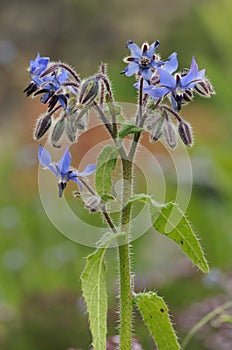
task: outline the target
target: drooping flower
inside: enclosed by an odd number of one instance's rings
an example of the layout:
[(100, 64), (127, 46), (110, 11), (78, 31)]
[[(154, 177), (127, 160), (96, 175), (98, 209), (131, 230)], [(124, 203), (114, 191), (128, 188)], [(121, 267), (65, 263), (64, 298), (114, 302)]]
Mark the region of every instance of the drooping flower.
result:
[(149, 46), (146, 42), (142, 45), (141, 50), (133, 41), (129, 40), (126, 46), (131, 52), (131, 56), (125, 58), (124, 61), (129, 64), (122, 73), (129, 77), (134, 74), (138, 74), (142, 76), (145, 80), (149, 81), (153, 72), (155, 71), (155, 69), (163, 64), (158, 55), (155, 54), (155, 50), (157, 49), (160, 43), (159, 43), (158, 39)]
[(190, 101), (192, 98), (192, 91), (194, 87), (205, 80), (205, 69), (199, 71), (198, 66), (193, 56), (192, 58), (192, 63), (190, 68), (187, 74), (177, 74), (176, 73), (174, 77), (167, 69), (159, 68), (157, 69), (159, 74), (160, 80), (159, 85), (156, 86), (150, 85), (144, 87), (144, 92), (152, 96), (152, 98), (161, 98), (171, 93), (171, 99), (174, 110), (179, 111), (181, 108), (182, 100)]
[(76, 182), (82, 191), (82, 186), (81, 181), (77, 178), (88, 176), (95, 172), (97, 166), (93, 164), (86, 165), (88, 166), (81, 172), (79, 172), (75, 169), (71, 167), (71, 154), (67, 148), (64, 154), (61, 159), (57, 162), (52, 162), (52, 158), (50, 152), (44, 148), (40, 144), (38, 151), (38, 156), (40, 164), (49, 169), (53, 172), (58, 179), (59, 197), (62, 197), (63, 190), (64, 190), (69, 180)]

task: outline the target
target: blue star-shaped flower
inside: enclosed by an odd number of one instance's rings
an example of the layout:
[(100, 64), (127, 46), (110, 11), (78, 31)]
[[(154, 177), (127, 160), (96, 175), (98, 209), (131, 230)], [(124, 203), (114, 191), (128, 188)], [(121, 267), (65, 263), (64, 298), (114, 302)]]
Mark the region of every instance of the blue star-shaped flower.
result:
[(36, 60), (30, 60), (30, 73), (33, 74), (37, 74), (35, 75), (39, 76), (46, 70), (47, 66), (50, 61), (50, 58), (48, 57), (41, 57), (39, 53), (38, 53), (35, 59)]
[(96, 169), (96, 165), (92, 164), (87, 165), (87, 166), (82, 172), (78, 172), (77, 170), (70, 167), (71, 161), (71, 154), (67, 148), (62, 158), (56, 163), (52, 162), (52, 158), (50, 152), (48, 151), (40, 145), (38, 152), (38, 156), (40, 164), (44, 166), (45, 168), (49, 168), (55, 175), (59, 180), (58, 184), (59, 190), (59, 197), (63, 197), (62, 196), (63, 191), (67, 185), (68, 181), (72, 180), (78, 184), (81, 191), (82, 189), (82, 185), (78, 177), (83, 177), (91, 175)]
[(181, 109), (181, 103), (184, 96), (186, 92), (191, 94), (191, 90), (195, 87), (195, 85), (203, 81), (204, 81), (205, 75), (205, 69), (199, 71), (198, 66), (193, 56), (191, 66), (187, 74), (184, 75), (176, 74), (175, 77), (167, 69), (159, 68), (157, 69), (159, 73), (160, 78), (160, 82), (158, 86), (146, 85), (143, 90), (146, 93), (152, 96), (152, 98), (161, 98), (165, 96), (170, 93), (171, 95), (173, 108), (178, 111)]
[[(174, 52), (168, 57), (169, 58), (165, 61), (160, 62), (160, 65), (162, 65), (162, 69), (170, 73), (171, 74), (175, 72), (177, 70), (178, 66), (177, 54), (178, 53)], [(150, 82), (146, 81), (143, 82), (143, 90), (144, 92), (148, 91), (145, 89), (148, 88), (150, 85), (153, 89), (155, 84), (156, 85), (157, 85), (159, 81), (159, 74), (157, 74), (158, 70), (154, 75), (152, 75)], [(139, 81), (138, 83), (137, 81), (133, 86), (139, 89), (140, 85)], [(150, 89), (147, 90), (150, 91)]]
[(157, 55), (155, 55), (155, 51), (161, 43), (157, 40), (150, 45), (150, 46), (145, 42), (140, 49), (137, 44), (130, 40), (127, 44), (127, 48), (131, 51), (131, 56), (125, 58), (124, 60), (128, 65), (122, 73), (129, 77), (135, 74), (140, 74), (146, 80), (150, 80), (152, 74), (156, 68), (163, 64), (162, 63)]

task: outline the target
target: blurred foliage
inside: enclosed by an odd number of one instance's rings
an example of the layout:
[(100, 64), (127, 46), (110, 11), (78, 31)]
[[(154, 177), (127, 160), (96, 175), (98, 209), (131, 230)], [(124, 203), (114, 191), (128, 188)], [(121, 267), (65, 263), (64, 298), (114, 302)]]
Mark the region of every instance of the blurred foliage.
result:
[[(231, 90), (232, 68), (230, 63), (232, 52), (232, 24), (231, 20), (232, 4), (231, 0), (187, 0), (167, 1), (149, 0), (142, 3), (138, 0), (121, 1), (123, 0), (85, 2), (77, 0), (23, 1), (12, 0), (11, 2), (1, 2), (0, 25), (0, 71), (1, 75), (0, 94), (1, 111), (0, 120), (1, 131), (0, 144), (0, 181), (1, 185), (0, 212), (0, 348), (10, 350), (40, 349), (49, 350), (65, 349), (71, 346), (88, 348), (89, 336), (87, 329), (87, 319), (81, 302), (79, 276), (84, 264), (82, 258), (91, 252), (91, 248), (80, 246), (59, 234), (47, 217), (41, 205), (37, 189), (37, 172), (36, 145), (31, 145), (31, 132), (35, 118), (43, 108), (25, 99), (21, 92), (29, 80), (25, 69), (30, 58), (35, 57), (37, 52), (68, 62), (77, 67), (82, 76), (93, 74), (102, 60), (110, 63), (109, 73), (114, 85), (117, 100), (135, 102), (136, 92), (132, 85), (133, 80), (119, 74), (124, 67), (122, 57), (128, 54), (125, 44), (129, 38), (139, 43), (160, 39), (162, 57), (167, 57), (174, 51), (178, 52), (180, 68), (189, 66), (193, 53), (201, 69), (207, 67), (207, 73), (218, 94), (210, 101), (196, 100), (195, 104), (186, 108), (184, 115), (193, 125), (196, 137), (196, 144), (190, 153), (193, 169), (193, 192), (187, 213), (200, 237), (211, 267), (215, 267), (226, 274), (232, 267), (231, 253), (232, 241), (231, 229), (232, 225), (231, 148)], [(196, 273), (173, 244), (151, 231), (133, 243), (134, 249), (133, 261), (136, 274), (135, 284), (137, 292), (146, 288), (158, 290), (160, 295), (164, 295), (175, 321), (182, 309), (204, 298), (220, 293), (220, 286), (206, 284), (200, 273)], [(110, 300), (110, 335), (116, 334), (117, 318), (115, 295), (117, 290), (116, 252), (112, 249), (108, 254), (108, 272)], [(166, 199), (172, 200), (176, 192), (175, 175), (163, 153), (155, 144), (149, 147), (153, 153), (158, 151), (167, 167), (165, 177), (167, 190)], [(154, 348), (145, 328), (136, 316), (135, 330), (146, 350)], [(202, 339), (193, 339), (188, 349), (209, 350)], [(86, 218), (88, 213), (81, 209), (81, 215)], [(75, 202), (70, 201), (71, 208), (75, 208)], [(179, 333), (183, 328), (178, 323)]]

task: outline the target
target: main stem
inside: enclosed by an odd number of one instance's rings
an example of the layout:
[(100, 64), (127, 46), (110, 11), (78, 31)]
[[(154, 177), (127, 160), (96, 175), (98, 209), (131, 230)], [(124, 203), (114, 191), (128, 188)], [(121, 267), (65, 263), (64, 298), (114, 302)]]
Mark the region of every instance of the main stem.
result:
[(130, 254), (129, 238), (130, 232), (129, 233), (130, 213), (130, 207), (126, 204), (131, 195), (132, 189), (132, 162), (127, 159), (122, 159), (123, 177), (123, 206), (121, 216), (121, 231), (126, 233), (126, 241), (124, 245), (119, 246), (120, 276), (120, 350), (131, 350), (132, 342), (132, 288), (131, 277)]
[[(126, 241), (124, 245), (119, 246), (120, 274), (120, 350), (131, 350), (132, 346), (132, 304), (133, 286), (131, 276), (130, 253), (130, 226), (131, 206), (128, 206), (127, 203), (131, 196), (133, 183), (132, 184), (133, 165), (133, 161), (137, 145), (140, 137), (140, 133), (134, 134), (134, 138), (127, 158), (122, 158), (123, 180), (123, 204), (121, 216), (121, 231), (126, 233)], [(143, 108), (143, 77), (140, 80), (140, 85), (138, 103), (138, 109), (136, 117), (136, 125), (142, 124)]]

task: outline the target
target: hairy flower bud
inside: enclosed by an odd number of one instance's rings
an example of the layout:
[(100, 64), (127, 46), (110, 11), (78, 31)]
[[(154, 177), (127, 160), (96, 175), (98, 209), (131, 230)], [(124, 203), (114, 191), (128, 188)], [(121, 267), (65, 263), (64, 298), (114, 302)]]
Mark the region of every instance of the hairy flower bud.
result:
[(76, 115), (70, 115), (66, 120), (65, 126), (65, 130), (67, 137), (69, 140), (69, 141), (73, 143), (76, 142), (77, 138), (78, 124), (77, 126), (76, 119)]
[(61, 138), (63, 134), (65, 127), (65, 120), (62, 115), (62, 117), (57, 119), (54, 124), (53, 128), (51, 132), (50, 139), (51, 142), (54, 147), (60, 147), (57, 143)]
[(151, 135), (151, 141), (156, 141), (161, 137), (163, 132), (164, 122), (165, 120), (163, 116), (158, 116), (152, 124), (147, 127), (150, 129)]
[(92, 197), (88, 199), (85, 203), (85, 207), (92, 213), (93, 213), (100, 209), (101, 198), (98, 196), (92, 196)]
[(193, 139), (192, 135), (191, 126), (187, 123), (183, 121), (182, 120), (179, 124), (178, 129), (179, 136), (180, 136), (184, 144), (190, 147), (193, 145)]
[(168, 120), (167, 122), (166, 120), (163, 131), (163, 135), (169, 147), (174, 148), (175, 148), (177, 143), (176, 136), (176, 131), (174, 125)]
[(206, 77), (204, 80), (199, 83), (195, 85), (195, 91), (200, 95), (204, 97), (209, 97), (214, 94), (215, 94), (215, 92), (212, 85), (208, 79)]
[(98, 94), (99, 86), (98, 80), (95, 77), (91, 77), (83, 81), (82, 82), (80, 87), (79, 98), (79, 103), (83, 105), (87, 105), (91, 104)]
[(51, 114), (44, 114), (40, 116), (37, 121), (36, 124), (33, 134), (33, 138), (36, 140), (38, 140), (43, 137), (50, 127), (52, 122), (51, 115)]

